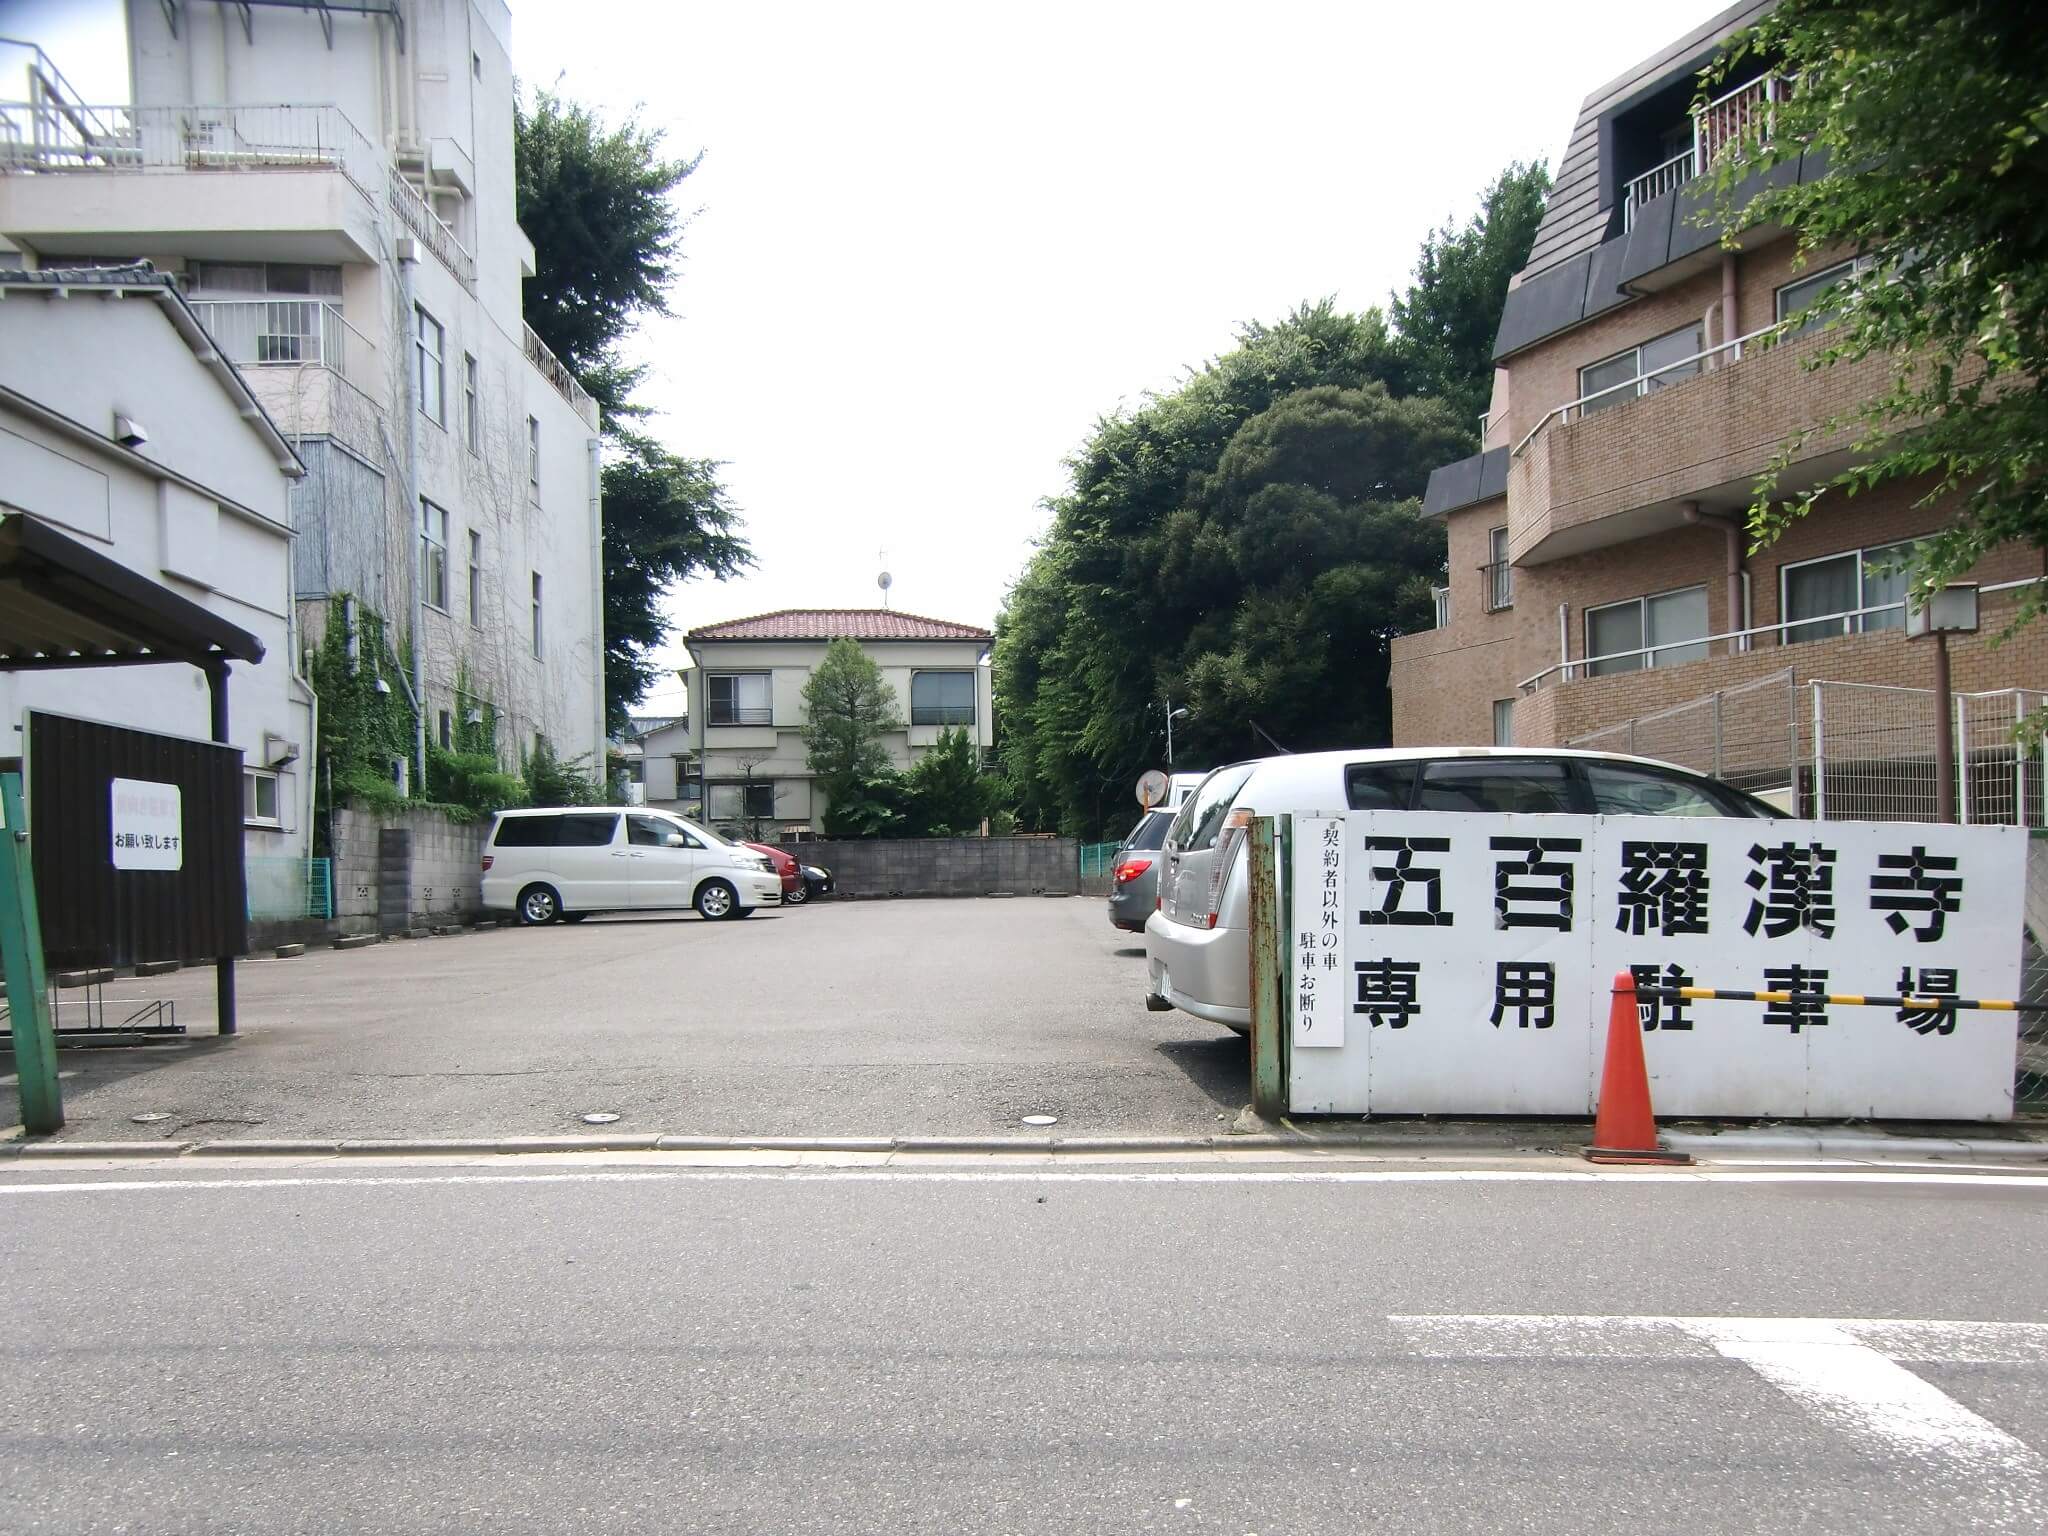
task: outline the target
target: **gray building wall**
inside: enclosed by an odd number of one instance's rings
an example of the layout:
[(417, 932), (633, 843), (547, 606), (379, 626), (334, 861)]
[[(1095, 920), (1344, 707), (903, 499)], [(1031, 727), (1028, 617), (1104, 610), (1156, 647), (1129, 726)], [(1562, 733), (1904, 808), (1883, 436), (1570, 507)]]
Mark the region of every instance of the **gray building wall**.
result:
[(831, 869), (839, 895), (849, 897), (969, 897), (1000, 893), (1019, 895), (1074, 895), (1078, 889), (1078, 843), (1070, 838), (960, 838), (799, 842), (781, 845), (801, 862)]

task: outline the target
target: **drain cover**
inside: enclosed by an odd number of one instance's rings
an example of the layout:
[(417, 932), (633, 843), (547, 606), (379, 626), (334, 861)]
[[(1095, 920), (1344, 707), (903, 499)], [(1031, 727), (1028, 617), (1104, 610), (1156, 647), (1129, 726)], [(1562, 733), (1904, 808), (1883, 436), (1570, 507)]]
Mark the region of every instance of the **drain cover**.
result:
[(1022, 1116), (1022, 1123), (1028, 1126), (1039, 1127), (1047, 1127), (1057, 1124), (1057, 1117), (1049, 1114), (1034, 1114)]
[(612, 1123), (617, 1121), (621, 1118), (619, 1114), (611, 1112), (594, 1112), (580, 1116), (583, 1123), (595, 1125)]

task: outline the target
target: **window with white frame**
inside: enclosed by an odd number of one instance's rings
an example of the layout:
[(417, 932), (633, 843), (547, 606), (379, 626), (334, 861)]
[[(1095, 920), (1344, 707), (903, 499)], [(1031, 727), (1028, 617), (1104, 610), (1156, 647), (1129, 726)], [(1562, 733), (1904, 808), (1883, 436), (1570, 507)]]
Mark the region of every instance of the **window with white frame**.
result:
[(531, 575), (531, 636), (533, 657), (537, 660), (543, 659), (543, 579), (540, 573), (534, 571)]
[(540, 426), (537, 417), (529, 416), (527, 422), (529, 457), (529, 477), (530, 495), (534, 500), (539, 500)]
[(1499, 747), (1513, 746), (1513, 720), (1514, 698), (1509, 698), (1492, 701), (1492, 745)]
[(244, 769), (244, 820), (247, 825), (277, 827), (282, 826), (280, 784), (279, 774), (265, 770)]
[(479, 365), (475, 356), (465, 353), (463, 360), (463, 427), (464, 439), (469, 453), (480, 454), (480, 423), (479, 418), (480, 384)]
[(1580, 370), (1581, 415), (1598, 413), (1699, 374), (1699, 353), (1704, 349), (1702, 326), (1697, 322), (1650, 340)]
[(445, 369), (443, 352), (445, 343), (445, 329), (423, 307), (416, 305), (416, 355), (419, 411), (437, 424), (445, 426)]
[(973, 671), (922, 671), (913, 673), (911, 681), (911, 724), (936, 726), (973, 725), (976, 717), (976, 677)]
[(707, 723), (714, 726), (767, 725), (772, 724), (771, 674), (765, 672), (708, 674), (706, 680), (708, 710)]
[[(1788, 623), (1783, 631), (1784, 643), (1791, 644), (1849, 634), (1902, 627), (1914, 542), (1861, 549), (1781, 567), (1781, 615)], [(1879, 607), (1880, 612), (1858, 612)]]
[(420, 574), (422, 600), (429, 606), (446, 612), (448, 600), (448, 550), (449, 518), (446, 510), (422, 497), (421, 501)]
[(1634, 671), (1649, 667), (1667, 667), (1705, 658), (1708, 649), (1703, 642), (1708, 630), (1707, 588), (1703, 585), (1586, 609), (1585, 642), (1588, 675), (1597, 676)]
[(1854, 273), (1858, 264), (1851, 259), (1776, 289), (1775, 320), (1781, 324), (1802, 316), (1806, 316), (1789, 334), (1795, 336), (1807, 334), (1830, 322), (1835, 316), (1833, 309), (1823, 301), (1829, 293)]
[(475, 530), (470, 530), (467, 535), (468, 554), (467, 577), (468, 621), (473, 628), (482, 628), (483, 586), (483, 564), (481, 534)]

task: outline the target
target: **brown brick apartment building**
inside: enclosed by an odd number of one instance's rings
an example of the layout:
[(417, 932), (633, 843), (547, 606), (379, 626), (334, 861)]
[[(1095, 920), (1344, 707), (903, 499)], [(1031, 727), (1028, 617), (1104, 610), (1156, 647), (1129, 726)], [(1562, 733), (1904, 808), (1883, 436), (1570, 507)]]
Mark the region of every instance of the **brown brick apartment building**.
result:
[[(1670, 733), (1637, 746), (1755, 783), (1796, 780), (1811, 751), (1810, 681), (1930, 686), (1933, 655), (1904, 635), (1903, 577), (1883, 570), (1886, 558), (1943, 524), (1945, 511), (1903, 485), (1818, 508), (1761, 553), (1749, 555), (1743, 521), (1754, 482), (1789, 434), (1869, 395), (1885, 380), (1882, 360), (1810, 370), (1802, 365), (1820, 341), (1810, 333), (1763, 348), (1753, 339), (1799, 313), (1849, 269), (1846, 261), (1796, 261), (1790, 231), (1757, 230), (1733, 253), (1719, 248), (1719, 227), (1694, 222), (1709, 198), (1699, 178), (1720, 140), (1782, 87), (1762, 73), (1695, 117), (1696, 75), (1726, 37), (1769, 9), (1755, 2), (1733, 7), (1585, 100), (1526, 266), (1511, 286), (1496, 343), (1496, 383), (1482, 452), (1431, 475), (1423, 515), (1445, 519), (1450, 555), (1435, 628), (1395, 640), (1391, 673), (1396, 744), (1628, 745), (1629, 724), (1697, 700), (1703, 720), (1720, 691), (1750, 715), (1747, 743)], [(2001, 646), (1990, 643), (2020, 594), (2008, 585), (2044, 574), (2039, 554), (2014, 546), (1981, 566), (1983, 633), (1953, 645), (1955, 686), (1966, 691), (2048, 687), (2048, 626), (2036, 625)], [(1809, 441), (1780, 483), (1788, 492), (1809, 486), (1847, 460), (1841, 437)], [(1813, 152), (1776, 175), (1824, 175), (1824, 157)]]

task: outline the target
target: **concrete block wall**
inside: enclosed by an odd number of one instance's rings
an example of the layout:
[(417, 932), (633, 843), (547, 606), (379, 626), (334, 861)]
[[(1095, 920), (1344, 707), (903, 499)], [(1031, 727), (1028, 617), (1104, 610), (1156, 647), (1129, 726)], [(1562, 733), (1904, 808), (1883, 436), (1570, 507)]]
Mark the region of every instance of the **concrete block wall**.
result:
[(849, 897), (971, 897), (999, 893), (1019, 895), (1072, 895), (1078, 892), (1078, 844), (1071, 838), (994, 838), (810, 841), (783, 845), (798, 860), (832, 870), (839, 895)]
[(336, 922), (346, 932), (378, 931), (411, 925), (473, 920), (480, 914), (481, 848), (488, 822), (458, 825), (439, 812), (388, 812), (343, 809), (334, 815), (332, 835)]

